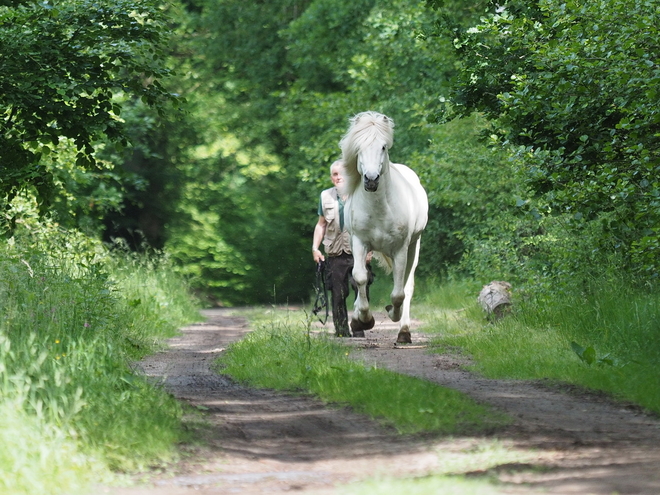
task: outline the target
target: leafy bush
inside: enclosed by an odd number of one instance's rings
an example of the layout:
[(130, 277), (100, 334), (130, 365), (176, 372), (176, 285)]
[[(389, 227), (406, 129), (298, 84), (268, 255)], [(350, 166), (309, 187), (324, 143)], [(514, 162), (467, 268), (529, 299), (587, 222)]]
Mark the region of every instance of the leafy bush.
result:
[(117, 92), (132, 95), (162, 110), (162, 102), (173, 98), (158, 81), (170, 72), (161, 66), (163, 55), (160, 45), (165, 41), (168, 32), (162, 12), (156, 3), (148, 1), (138, 3), (121, 0), (106, 3), (101, 10), (86, 0), (65, 0), (56, 3), (4, 2), (0, 10), (0, 50), (4, 54), (0, 66), (0, 108), (5, 116), (0, 123), (0, 165), (4, 179), (0, 185), (0, 201), (10, 200), (20, 191), (32, 185), (44, 213), (56, 188), (51, 171), (40, 162), (50, 156), (57, 157), (60, 137), (76, 141), (76, 166), (89, 167), (96, 162), (95, 151), (101, 139), (126, 145), (126, 139), (120, 115), (122, 104), (114, 98)]
[(660, 271), (657, 253), (660, 185), (657, 179), (660, 151), (658, 136), (657, 60), (660, 19), (658, 10), (652, 3), (642, 0), (604, 0), (591, 2), (539, 0), (533, 2), (513, 1), (499, 7), (471, 28), (449, 30), (460, 60), (460, 74), (451, 99), (450, 116), (465, 115), (475, 111), (483, 112), (492, 122), (492, 132), (519, 165), (521, 178), (531, 190), (523, 200), (531, 202), (539, 215), (563, 215), (567, 226), (577, 226), (569, 235), (579, 237), (585, 224), (596, 223), (598, 228), (589, 227), (595, 247), (616, 250), (629, 268), (640, 269), (646, 277), (656, 277)]

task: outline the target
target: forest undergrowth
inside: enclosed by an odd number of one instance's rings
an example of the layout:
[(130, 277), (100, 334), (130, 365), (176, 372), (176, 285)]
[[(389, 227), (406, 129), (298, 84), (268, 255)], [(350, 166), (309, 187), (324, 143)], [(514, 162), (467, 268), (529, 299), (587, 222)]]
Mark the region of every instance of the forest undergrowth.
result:
[(417, 307), (417, 314), (424, 322), (423, 330), (432, 334), (440, 352), (458, 349), (472, 359), (471, 369), (490, 378), (546, 379), (556, 383), (566, 383), (606, 393), (617, 399), (632, 402), (656, 413), (660, 413), (660, 345), (655, 337), (660, 316), (660, 295), (652, 287), (636, 285), (630, 280), (594, 277), (589, 282), (564, 287), (560, 290), (527, 292), (514, 289), (510, 312), (501, 319), (488, 319), (476, 300), (482, 284), (470, 280), (428, 287)]
[(120, 249), (111, 250), (102, 244), (74, 231), (66, 231), (53, 224), (35, 224), (21, 227), (13, 237), (0, 243), (0, 443), (0, 492), (4, 494), (73, 494), (87, 490), (90, 483), (110, 478), (120, 472), (133, 470), (173, 459), (175, 443), (183, 438), (181, 424), (182, 406), (162, 390), (132, 372), (131, 363), (160, 346), (163, 338), (174, 335), (183, 324), (199, 319), (197, 308), (184, 283), (173, 271), (165, 257), (132, 254)]

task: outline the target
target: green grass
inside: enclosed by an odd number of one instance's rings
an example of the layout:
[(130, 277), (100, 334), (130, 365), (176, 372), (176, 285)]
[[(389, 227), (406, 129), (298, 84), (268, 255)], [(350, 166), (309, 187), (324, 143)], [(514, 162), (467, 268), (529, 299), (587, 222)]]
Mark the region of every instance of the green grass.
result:
[(108, 478), (112, 470), (133, 470), (170, 459), (175, 455), (174, 444), (183, 438), (181, 426), (182, 407), (170, 396), (133, 373), (131, 362), (158, 348), (160, 339), (174, 334), (181, 325), (199, 317), (196, 307), (187, 295), (185, 283), (174, 275), (166, 260), (110, 253), (99, 244), (75, 232), (61, 232), (55, 227), (42, 226), (44, 231), (26, 231), (0, 246), (0, 421), (0, 494), (73, 494), (87, 489), (90, 482)]
[(21, 494), (80, 493), (93, 482), (109, 478), (105, 466), (90, 456), (83, 455), (74, 441), (65, 429), (58, 428), (29, 413), (25, 412), (21, 398), (8, 399), (3, 397), (0, 405), (0, 490), (4, 494)]
[(256, 323), (257, 329), (242, 340), (232, 345), (220, 362), (220, 371), (252, 386), (283, 390), (309, 392), (325, 401), (350, 406), (355, 410), (375, 418), (403, 433), (430, 431), (450, 434), (485, 431), (504, 423), (506, 418), (478, 404), (456, 391), (438, 386), (426, 381), (365, 365), (349, 358), (349, 349), (325, 334), (313, 336), (308, 333), (307, 326), (300, 313), (291, 313), (299, 318), (298, 322), (279, 319), (271, 315), (272, 321)]
[[(389, 473), (378, 473), (371, 479), (350, 484), (337, 489), (337, 493), (344, 495), (387, 495), (404, 493), (411, 495), (491, 495), (511, 493), (511, 484), (501, 482), (499, 478), (502, 473), (534, 472), (544, 468), (534, 467), (544, 456), (532, 451), (523, 451), (501, 444), (498, 440), (480, 439), (470, 439), (459, 449), (444, 446), (438, 447), (435, 452), (439, 460), (432, 472), (419, 476), (394, 477)], [(544, 493), (531, 488), (528, 488), (528, 493)]]
[(338, 489), (338, 493), (348, 495), (389, 495), (405, 493), (407, 495), (495, 495), (507, 492), (503, 489), (498, 489), (491, 481), (468, 479), (458, 476), (451, 477), (434, 475), (425, 477), (408, 479), (394, 478), (375, 479)]
[(538, 470), (535, 466), (545, 455), (533, 451), (516, 449), (496, 439), (482, 438), (462, 439), (455, 443), (439, 444), (434, 451), (438, 461), (432, 472), (422, 476), (394, 477), (389, 473), (377, 473), (372, 479), (354, 483), (339, 488), (337, 493), (349, 495), (388, 495), (392, 494), (431, 495), (441, 494), (446, 495), (491, 495), (510, 492), (509, 487), (498, 480), (498, 473), (515, 471), (520, 472)]
[[(492, 378), (545, 379), (574, 384), (606, 392), (615, 397), (636, 403), (655, 412), (660, 412), (660, 341), (656, 338), (660, 319), (660, 295), (655, 291), (636, 289), (622, 281), (594, 281), (593, 285), (570, 292), (530, 296), (514, 295), (514, 312), (497, 323), (488, 323), (476, 301), (481, 285), (467, 282), (438, 287), (428, 292), (417, 311), (427, 323), (424, 330), (437, 335), (436, 342), (442, 346), (459, 347), (473, 358), (475, 371)], [(444, 305), (445, 300), (452, 300), (451, 305)]]

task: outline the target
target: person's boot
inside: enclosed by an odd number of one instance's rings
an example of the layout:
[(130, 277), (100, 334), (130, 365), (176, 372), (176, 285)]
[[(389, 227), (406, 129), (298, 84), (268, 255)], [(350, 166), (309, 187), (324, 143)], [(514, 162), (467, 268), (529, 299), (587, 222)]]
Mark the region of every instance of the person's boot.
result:
[(346, 329), (336, 330), (335, 335), (337, 337), (352, 337), (348, 328), (344, 328)]

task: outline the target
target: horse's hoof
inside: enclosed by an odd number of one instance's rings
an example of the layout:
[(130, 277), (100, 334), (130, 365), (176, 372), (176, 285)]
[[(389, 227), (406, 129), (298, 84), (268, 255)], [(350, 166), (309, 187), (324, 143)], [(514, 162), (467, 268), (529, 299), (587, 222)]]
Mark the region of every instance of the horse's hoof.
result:
[(350, 323), (351, 329), (355, 335), (355, 331), (361, 331), (368, 330), (372, 329), (375, 325), (375, 320), (373, 315), (370, 320), (366, 322), (363, 322), (358, 319), (352, 319)]
[(389, 317), (393, 322), (397, 322), (400, 321), (401, 317), (401, 313), (399, 312), (398, 316), (394, 314), (394, 309), (393, 305), (387, 305), (386, 308), (385, 308)]
[(411, 334), (410, 332), (406, 332), (400, 331), (397, 338), (397, 343), (404, 343), (408, 344), (412, 343)]
[(353, 337), (356, 338), (365, 338), (365, 332), (362, 330), (354, 330), (353, 333)]

